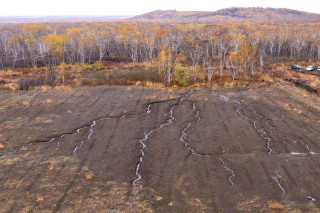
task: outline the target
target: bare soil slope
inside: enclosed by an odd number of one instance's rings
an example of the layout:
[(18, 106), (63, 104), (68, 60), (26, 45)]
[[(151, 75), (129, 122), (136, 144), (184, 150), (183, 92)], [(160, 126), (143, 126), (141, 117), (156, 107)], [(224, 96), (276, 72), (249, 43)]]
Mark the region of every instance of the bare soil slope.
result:
[(155, 89), (139, 87), (105, 87), (79, 88), (67, 90), (55, 89), (44, 91), (0, 91), (0, 142), (4, 147), (0, 152), (0, 212), (249, 212), (272, 212), (275, 207), (282, 208), (286, 212), (298, 210), (305, 212), (319, 212), (320, 202), (320, 104), (319, 97), (286, 84), (247, 89), (239, 88), (214, 90), (206, 89)]

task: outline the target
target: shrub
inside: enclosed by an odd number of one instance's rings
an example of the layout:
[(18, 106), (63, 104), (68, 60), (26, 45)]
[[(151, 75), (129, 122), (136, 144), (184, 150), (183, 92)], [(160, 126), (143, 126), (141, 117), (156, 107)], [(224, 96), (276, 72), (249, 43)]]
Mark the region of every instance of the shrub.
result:
[(269, 203), (268, 205), (269, 209), (280, 211), (280, 210), (284, 210), (285, 208), (285, 206), (280, 203)]
[(190, 84), (185, 80), (181, 80), (178, 82), (180, 87), (186, 87)]
[(95, 62), (93, 65), (93, 69), (96, 71), (99, 71), (105, 69), (105, 65), (101, 62), (97, 62), (99, 61)]
[(53, 83), (53, 81), (51, 80), (46, 80), (43, 78), (28, 78), (26, 79), (22, 79), (18, 81), (17, 85), (19, 90), (26, 90), (31, 89), (37, 86), (48, 85), (52, 85)]
[(82, 71), (90, 71), (94, 70), (93, 65), (89, 64), (80, 64), (79, 69)]
[(109, 81), (114, 83), (117, 82), (132, 81), (130, 82), (144, 81), (159, 82), (160, 80), (160, 76), (158, 72), (154, 71), (133, 70), (132, 70), (130, 71), (115, 71), (109, 72), (108, 79)]
[(71, 75), (68, 71), (64, 70), (63, 71), (59, 71), (57, 76), (59, 80), (60, 79), (62, 82), (63, 83), (64, 83), (68, 80), (70, 79)]
[(190, 72), (189, 68), (178, 65), (174, 67), (174, 80), (179, 83), (179, 85), (184, 87), (187, 86), (188, 86), (190, 78)]
[(68, 67), (69, 68), (65, 63), (61, 63), (58, 67), (57, 65), (58, 76), (57, 77), (62, 80), (62, 83), (66, 83), (64, 82), (69, 79), (71, 75), (68, 71)]

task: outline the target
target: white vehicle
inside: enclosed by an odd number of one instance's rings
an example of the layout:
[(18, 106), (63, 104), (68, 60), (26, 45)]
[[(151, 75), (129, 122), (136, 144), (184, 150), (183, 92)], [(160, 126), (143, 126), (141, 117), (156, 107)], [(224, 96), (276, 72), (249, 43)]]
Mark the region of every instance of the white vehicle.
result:
[(297, 69), (298, 70), (302, 68), (301, 66), (295, 64), (290, 67), (293, 69)]
[(308, 66), (306, 69), (306, 71), (312, 71), (316, 70), (314, 66)]
[(319, 68), (318, 66), (317, 71), (320, 71), (320, 67)]

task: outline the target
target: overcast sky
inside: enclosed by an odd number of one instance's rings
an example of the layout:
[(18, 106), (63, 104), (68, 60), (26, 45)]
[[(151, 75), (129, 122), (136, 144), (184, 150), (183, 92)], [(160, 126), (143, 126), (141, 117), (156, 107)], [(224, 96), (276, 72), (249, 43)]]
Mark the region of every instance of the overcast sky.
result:
[(186, 0), (179, 1), (177, 0), (131, 0), (0, 0), (0, 16), (38, 16), (61, 15), (80, 15), (101, 16), (120, 15), (129, 16), (136, 15), (160, 9), (164, 10), (173, 9), (181, 11), (213, 11), (224, 8), (231, 7), (263, 7), (286, 8), (295, 9), (309, 12), (320, 13), (319, 0), (192, 0), (194, 1)]

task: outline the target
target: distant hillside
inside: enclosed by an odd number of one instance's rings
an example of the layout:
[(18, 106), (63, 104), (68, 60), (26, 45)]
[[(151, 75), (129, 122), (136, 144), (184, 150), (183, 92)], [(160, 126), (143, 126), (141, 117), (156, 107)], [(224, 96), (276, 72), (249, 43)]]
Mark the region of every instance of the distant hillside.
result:
[(320, 21), (320, 14), (311, 13), (298, 11), (298, 10), (285, 9), (265, 8), (228, 8), (212, 12), (188, 11), (162, 10), (158, 10), (130, 18), (131, 20), (140, 21), (163, 21), (186, 22), (205, 22), (216, 23), (226, 21), (274, 21), (278, 22), (295, 21), (293, 20), (302, 21)]
[(122, 20), (129, 17), (125, 16), (41, 16), (43, 17), (35, 16), (17, 16), (1, 17), (0, 15), (0, 24), (17, 23), (52, 23), (59, 22), (57, 23), (64, 22), (94, 22), (105, 21)]

